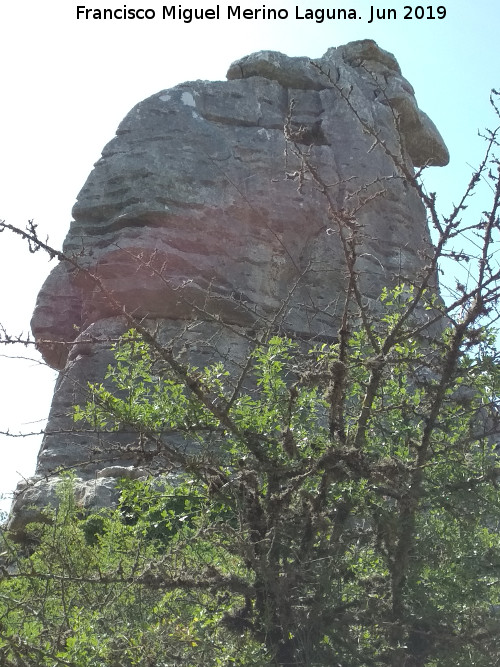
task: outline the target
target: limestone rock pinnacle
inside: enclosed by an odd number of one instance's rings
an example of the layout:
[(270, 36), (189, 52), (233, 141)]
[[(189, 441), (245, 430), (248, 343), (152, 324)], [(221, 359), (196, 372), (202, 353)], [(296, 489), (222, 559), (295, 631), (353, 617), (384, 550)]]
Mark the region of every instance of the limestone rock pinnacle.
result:
[[(106, 482), (105, 502), (109, 502), (110, 477), (99, 472), (139, 465), (132, 455), (116, 453), (127, 434), (118, 434), (112, 444), (97, 443), (90, 433), (77, 433), (69, 415), (73, 404), (83, 401), (87, 381), (101, 381), (111, 357), (108, 340), (117, 338), (126, 328), (118, 303), (136, 316), (155, 324), (166, 341), (182, 334), (202, 364), (215, 356), (238, 360), (246, 354), (240, 338), (222, 325), (248, 331), (265, 322), (298, 337), (334, 337), (346, 280), (343, 255), (338, 236), (332, 232), (325, 200), (286, 141), (284, 126), (288, 123), (289, 139), (302, 148), (333, 192), (339, 211), (359, 206), (357, 220), (364, 232), (359, 268), (365, 296), (374, 303), (382, 290), (396, 275), (417, 275), (430, 240), (423, 203), (385, 152), (376, 147), (365, 126), (373, 127), (382, 141), (409, 168), (448, 163), (448, 151), (435, 125), (417, 106), (412, 85), (403, 77), (396, 59), (369, 39), (329, 49), (320, 59), (293, 58), (271, 51), (258, 52), (232, 63), (225, 82), (193, 81), (156, 93), (133, 108), (121, 123), (79, 193), (63, 252), (98, 278), (111, 300), (83, 272), (64, 262), (55, 267), (40, 291), (31, 325), (46, 362), (60, 370), (46, 434), (39, 455), (35, 485), (21, 492), (14, 506), (12, 528), (21, 529), (23, 503), (45, 504), (53, 493), (44, 479), (61, 466), (73, 466), (86, 490), (81, 495), (98, 504), (99, 493), (87, 491)], [(211, 339), (210, 351), (201, 343)]]

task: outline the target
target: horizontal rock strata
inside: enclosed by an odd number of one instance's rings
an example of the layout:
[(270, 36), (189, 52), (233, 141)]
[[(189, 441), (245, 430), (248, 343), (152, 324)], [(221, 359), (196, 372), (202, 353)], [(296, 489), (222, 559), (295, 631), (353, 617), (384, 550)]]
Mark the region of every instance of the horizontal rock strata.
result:
[[(374, 304), (382, 288), (399, 275), (415, 277), (422, 268), (430, 242), (423, 203), (388, 154), (389, 150), (407, 168), (447, 164), (449, 154), (434, 124), (417, 106), (412, 86), (404, 79), (395, 58), (369, 39), (330, 49), (315, 62), (264, 50), (231, 64), (226, 82), (192, 81), (155, 94), (132, 108), (101, 155), (78, 197), (63, 252), (75, 262), (56, 265), (40, 291), (31, 326), (46, 362), (61, 371), (37, 468), (38, 504), (44, 499), (44, 480), (60, 467), (72, 466), (83, 483), (99, 484), (99, 471), (119, 464), (123, 469), (139, 462), (122, 450), (123, 441), (96, 441), (96, 434), (77, 432), (69, 416), (73, 404), (84, 401), (87, 381), (101, 381), (111, 357), (108, 344), (127, 328), (122, 309), (159, 327), (164, 340), (183, 335), (198, 362), (219, 357), (239, 361), (247, 353), (240, 334), (265, 326), (304, 338), (322, 337), (331, 341), (336, 335), (346, 278), (342, 247), (324, 197), (305, 168), (301, 150), (329, 189), (338, 214), (348, 216), (354, 209), (361, 230), (358, 267), (366, 299)], [(29, 495), (24, 489), (15, 503), (13, 517), (20, 516)], [(203, 351), (201, 342), (211, 340)]]

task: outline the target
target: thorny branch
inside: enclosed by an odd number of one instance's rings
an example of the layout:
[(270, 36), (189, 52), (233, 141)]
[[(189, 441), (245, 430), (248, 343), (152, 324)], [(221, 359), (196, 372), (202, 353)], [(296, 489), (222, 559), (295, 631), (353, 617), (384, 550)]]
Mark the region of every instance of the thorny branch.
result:
[[(332, 194), (339, 184), (327, 184), (314, 163), (314, 151), (296, 142), (292, 104), (285, 122), (286, 149), (299, 160), (298, 185), (302, 190), (308, 177), (325, 200), (325, 208), (339, 238), (344, 254), (346, 276), (344, 302), (339, 328), (324, 360), (311, 370), (311, 360), (306, 354), (284, 364), (286, 380), (281, 393), (275, 391), (282, 414), (280, 428), (242, 427), (235, 416), (236, 405), (256, 364), (250, 355), (226, 396), (216, 395), (202, 382), (202, 377), (159, 340), (145, 321), (128, 312), (98, 276), (40, 240), (32, 221), (25, 230), (0, 222), (0, 231), (9, 230), (27, 240), (30, 252), (41, 249), (85, 275), (117, 314), (136, 330), (186, 391), (191, 401), (212, 415), (222, 438), (226, 433), (248, 454), (226, 465), (216, 451), (207, 459), (182, 452), (152, 430), (142, 427), (142, 435), (170, 462), (190, 472), (205, 489), (207, 503), (220, 503), (230, 513), (232, 540), (214, 523), (209, 536), (219, 540), (249, 576), (230, 575), (215, 567), (173, 578), (164, 568), (135, 569), (129, 578), (118, 569), (107, 575), (48, 574), (36, 570), (2, 571), (6, 580), (19, 578), (102, 585), (137, 584), (149, 589), (237, 593), (245, 598), (244, 606), (225, 615), (225, 625), (263, 640), (277, 665), (307, 664), (312, 650), (352, 665), (381, 664), (423, 666), (437, 644), (474, 646), (478, 637), (490, 638), (490, 633), (468, 619), (472, 629), (460, 627), (452, 615), (435, 630), (426, 626), (408, 593), (412, 577), (425, 576), (418, 560), (417, 524), (436, 492), (435, 472), (439, 465), (462, 463), (465, 471), (478, 446), (471, 429), (457, 443), (442, 445), (447, 420), (460, 422), (469, 417), (465, 408), (444, 419), (457, 380), (468, 379), (460, 366), (465, 350), (481, 344), (481, 332), (497, 315), (500, 271), (493, 265), (492, 248), (499, 230), (500, 174), (493, 152), (498, 145), (498, 129), (489, 134), (485, 157), (448, 218), (439, 216), (435, 194), (427, 195), (419, 177), (360, 115), (346, 89), (319, 67), (373, 141), (370, 151), (381, 150), (391, 159), (396, 173), (386, 178), (404, 178), (423, 200), (439, 238), (420, 275), (411, 282), (398, 275), (398, 281), (414, 288), (388, 326), (382, 325), (364, 298), (358, 267), (363, 230), (358, 220), (360, 210), (385, 194), (383, 177), (359, 188), (340, 207)], [(480, 244), (474, 283), (462, 287), (452, 304), (441, 303), (436, 293), (437, 273), (449, 243), (464, 230), (478, 232)], [(498, 483), (498, 467), (489, 450), (482, 470), (437, 487), (449, 493), (482, 492)], [(296, 436), (297, 413), (311, 408), (303, 401), (307, 391), (314, 391), (327, 411), (327, 426), (299, 442)], [(460, 216), (481, 179), (487, 177), (493, 186), (490, 208), (476, 224), (463, 225)], [(381, 652), (375, 662), (363, 644), (363, 632), (375, 625)], [(439, 320), (451, 326), (447, 336), (434, 347), (424, 333)], [(364, 549), (377, 558), (377, 572), (360, 574)], [(279, 317), (267, 322), (262, 340), (247, 340), (250, 344), (266, 346)], [(387, 397), (387, 386), (401, 370), (401, 395)], [(386, 442), (405, 426), (408, 432), (397, 447), (389, 448)], [(153, 259), (135, 258), (164, 281), (163, 270), (156, 268)], [(364, 334), (365, 349), (354, 350), (355, 328)], [(498, 399), (494, 394), (474, 406), (497, 408)], [(223, 325), (206, 307), (196, 306), (200, 315)], [(418, 355), (403, 346), (413, 340), (423, 341)], [(2, 343), (33, 342), (8, 336), (2, 329)], [(192, 540), (209, 534), (200, 528)], [(20, 665), (24, 654), (16, 645)], [(304, 273), (297, 271), (297, 285)], [(443, 451), (451, 457), (443, 463)]]

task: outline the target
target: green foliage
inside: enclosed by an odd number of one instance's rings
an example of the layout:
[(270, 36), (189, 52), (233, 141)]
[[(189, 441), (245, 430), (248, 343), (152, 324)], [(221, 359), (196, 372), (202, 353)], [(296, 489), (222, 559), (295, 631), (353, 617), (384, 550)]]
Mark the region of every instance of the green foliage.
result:
[(22, 557), (12, 544), (7, 544), (12, 565), (10, 572), (5, 571), (0, 588), (0, 657), (2, 665), (71, 665), (75, 667), (133, 665), (218, 665), (261, 664), (262, 650), (245, 632), (235, 637), (221, 623), (224, 613), (241, 602), (241, 595), (219, 592), (215, 578), (209, 586), (205, 581), (213, 558), (222, 572), (236, 572), (239, 566), (223, 549), (195, 537), (210, 521), (206, 499), (187, 484), (126, 484), (117, 509), (83, 517), (74, 500), (72, 478), (61, 481), (59, 509), (51, 514), (51, 525), (32, 525), (32, 536), (39, 545), (29, 557)]
[[(89, 385), (89, 402), (74, 409), (74, 420), (100, 432), (134, 433), (135, 444), (126, 447), (159, 473), (147, 482), (123, 482), (118, 506), (88, 515), (76, 504), (72, 477), (61, 478), (58, 509), (47, 509), (44, 523), (33, 525), (23, 548), (4, 535), (0, 567), (0, 664), (10, 667), (250, 666), (365, 667), (489, 667), (500, 662), (500, 523), (498, 454), (500, 367), (491, 323), (498, 320), (500, 274), (496, 253), (500, 224), (499, 131), (486, 131), (486, 155), (448, 217), (438, 214), (435, 194), (427, 192), (407, 157), (368, 122), (345, 87), (330, 72), (315, 68), (370, 137), (370, 151), (380, 151), (393, 166), (370, 184), (351, 178), (327, 183), (312, 161), (315, 148), (291, 141), (292, 100), (285, 125), (286, 157), (298, 160), (299, 193), (311, 184), (325, 202), (326, 234), (335, 234), (342, 252), (345, 294), (335, 294), (337, 330), (326, 331), (330, 342), (308, 343), (275, 335), (285, 323), (291, 297), (307, 271), (317, 272), (314, 261), (304, 270), (293, 262), (300, 275), (277, 312), (256, 322), (257, 336), (232, 328), (248, 342), (248, 359), (214, 364), (185, 363), (172, 347), (162, 345), (144, 320), (138, 320), (76, 256), (64, 255), (39, 239), (32, 221), (25, 231), (3, 222), (0, 226), (26, 239), (32, 252), (41, 248), (62, 261), (129, 323), (131, 329), (115, 347), (115, 359), (102, 384)], [(364, 216), (386, 193), (384, 182), (395, 177), (424, 203), (436, 246), (407, 249), (421, 254), (420, 271), (406, 282), (401, 272), (376, 305), (366, 289), (366, 263), (378, 258), (366, 253)], [(464, 219), (468, 201), (484, 180), (492, 196), (478, 220)], [(446, 305), (433, 288), (444, 265), (454, 274), (465, 264)], [(192, 304), (201, 320), (227, 327), (212, 308), (219, 296), (207, 293), (206, 305)], [(308, 316), (326, 322), (331, 308), (307, 303)], [(498, 92), (492, 90), (491, 103), (499, 118)], [(290, 259), (297, 254), (276, 237)], [(399, 135), (399, 112), (391, 110)]]
[[(147, 345), (132, 331), (123, 337), (123, 341), (115, 347), (116, 365), (109, 367), (105, 379), (112, 381), (114, 392), (108, 391), (103, 385), (93, 386), (93, 404), (84, 408), (76, 405), (74, 416), (76, 422), (87, 419), (96, 428), (119, 429), (122, 425), (135, 426), (150, 433), (160, 434), (166, 430), (183, 430), (192, 424), (208, 427), (216, 424), (213, 415), (199, 404), (190, 400), (185, 386), (181, 383), (160, 365), (156, 366)], [(224, 372), (221, 364), (217, 364), (204, 371), (203, 378), (207, 388), (223, 391), (222, 377)], [(198, 373), (197, 369), (192, 368), (190, 373)]]
[(8, 546), (12, 571), (5, 571), (0, 590), (0, 655), (5, 665), (29, 664), (52, 665), (392, 665), (486, 666), (499, 657), (500, 549), (498, 479), (500, 471), (488, 430), (500, 380), (492, 333), (476, 332), (456, 343), (456, 332), (450, 329), (430, 343), (401, 321), (416, 295), (404, 285), (382, 295), (384, 313), (373, 330), (359, 329), (345, 343), (321, 344), (305, 350), (289, 339), (274, 336), (254, 347), (242, 383), (219, 363), (203, 369), (167, 366), (161, 352), (131, 330), (116, 347), (116, 366), (108, 368), (107, 385), (92, 385), (88, 405), (75, 408), (75, 418), (110, 430), (133, 426), (146, 438), (158, 439), (172, 429), (217, 446), (182, 455), (182, 472), (143, 482), (123, 481), (118, 508), (85, 517), (74, 504), (70, 477), (62, 481), (60, 506), (48, 525), (32, 527), (38, 546), (24, 559)]

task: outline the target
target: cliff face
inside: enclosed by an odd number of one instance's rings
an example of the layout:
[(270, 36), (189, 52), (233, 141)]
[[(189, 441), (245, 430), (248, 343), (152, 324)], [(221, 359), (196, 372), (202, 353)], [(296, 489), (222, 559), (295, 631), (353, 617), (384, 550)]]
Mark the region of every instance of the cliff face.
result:
[(395, 58), (368, 39), (332, 49), (315, 62), (270, 51), (255, 53), (230, 65), (227, 82), (193, 81), (159, 93), (138, 104), (121, 123), (113, 140), (106, 146), (78, 197), (63, 252), (100, 279), (104, 293), (76, 266), (60, 263), (52, 272), (40, 291), (31, 326), (46, 361), (61, 371), (37, 468), (38, 481), (23, 488), (14, 506), (12, 526), (19, 529), (27, 503), (44, 504), (52, 497), (54, 481), (46, 477), (60, 466), (72, 466), (78, 473), (83, 504), (109, 503), (116, 476), (141, 474), (134, 457), (123, 452), (122, 442), (97, 439), (94, 434), (77, 433), (69, 416), (72, 404), (84, 401), (86, 382), (101, 379), (111, 358), (108, 344), (127, 328), (119, 308), (155, 324), (165, 342), (179, 337), (200, 365), (217, 356), (235, 362), (245, 356), (244, 339), (237, 333), (267, 326), (306, 338), (335, 336), (339, 305), (346, 284), (342, 247), (329, 219), (327, 204), (293, 148), (301, 149), (329, 189), (338, 212), (355, 210), (363, 232), (359, 267), (365, 295), (374, 302), (395, 275), (416, 276), (430, 242), (423, 204), (383, 149), (365, 129), (374, 128), (380, 141), (408, 167), (447, 164), (448, 152), (433, 122), (418, 108), (411, 85), (403, 78)]

